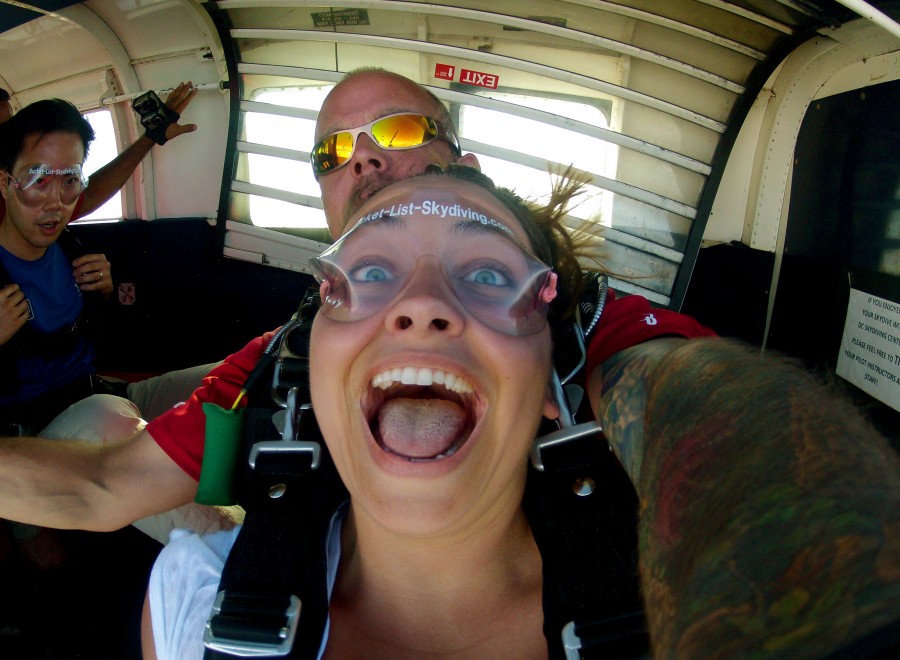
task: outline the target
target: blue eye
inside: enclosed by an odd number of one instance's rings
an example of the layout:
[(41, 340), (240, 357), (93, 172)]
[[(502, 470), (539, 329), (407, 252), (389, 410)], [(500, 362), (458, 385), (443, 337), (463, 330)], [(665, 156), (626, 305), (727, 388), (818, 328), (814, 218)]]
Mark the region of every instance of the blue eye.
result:
[(511, 285), (511, 278), (504, 272), (497, 268), (484, 266), (473, 269), (463, 277), (464, 281), (486, 286), (499, 287), (505, 287)]
[(394, 275), (384, 267), (379, 265), (362, 265), (353, 269), (352, 274), (353, 281), (370, 283), (385, 282), (390, 281), (394, 279)]

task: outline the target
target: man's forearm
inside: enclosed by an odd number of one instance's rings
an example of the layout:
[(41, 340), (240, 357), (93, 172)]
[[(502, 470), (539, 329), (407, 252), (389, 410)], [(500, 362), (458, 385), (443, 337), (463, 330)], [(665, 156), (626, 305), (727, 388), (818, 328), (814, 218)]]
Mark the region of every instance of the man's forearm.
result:
[(800, 370), (720, 339), (706, 340), (656, 340), (624, 352), (603, 365), (603, 374), (592, 379), (592, 399), (609, 441), (633, 480), (641, 500), (640, 547), (642, 578), (654, 650), (661, 657), (735, 656), (755, 652), (820, 657), (900, 615), (900, 463), (888, 444), (847, 404), (832, 397)]
[(80, 209), (81, 215), (88, 215), (101, 206), (115, 194), (128, 180), (133, 174), (137, 167), (150, 151), (155, 143), (145, 135), (139, 138), (114, 159), (91, 175), (88, 186), (85, 190), (83, 203)]

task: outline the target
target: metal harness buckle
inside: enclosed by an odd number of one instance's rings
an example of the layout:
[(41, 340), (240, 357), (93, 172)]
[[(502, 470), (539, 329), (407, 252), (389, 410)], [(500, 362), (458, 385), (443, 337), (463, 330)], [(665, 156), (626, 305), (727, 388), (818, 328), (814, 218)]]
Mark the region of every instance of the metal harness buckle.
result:
[[(283, 614), (283, 626), (279, 616), (276, 624), (274, 616), (268, 613), (258, 621), (258, 626), (253, 631), (247, 630), (246, 615), (241, 620), (242, 633), (252, 633), (241, 639), (230, 638), (222, 634), (216, 634), (212, 629), (217, 626), (217, 617), (229, 617), (222, 610), (226, 595), (226, 591), (219, 591), (216, 597), (211, 615), (207, 622), (203, 639), (204, 647), (225, 654), (240, 657), (286, 656), (290, 653), (295, 639), (301, 604), (297, 596), (291, 594), (289, 603)], [(266, 636), (273, 641), (265, 641)], [(252, 641), (249, 637), (256, 637)]]
[(533, 467), (543, 473), (545, 470), (542, 452), (545, 449), (567, 443), (571, 441), (602, 434), (602, 427), (595, 421), (591, 421), (562, 428), (539, 437), (534, 441), (530, 453), (530, 460)]

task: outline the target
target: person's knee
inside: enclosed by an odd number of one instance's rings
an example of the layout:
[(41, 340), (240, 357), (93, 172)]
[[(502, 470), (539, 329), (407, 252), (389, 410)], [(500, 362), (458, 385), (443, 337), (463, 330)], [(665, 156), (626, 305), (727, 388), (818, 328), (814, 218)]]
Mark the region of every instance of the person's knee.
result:
[(97, 394), (77, 402), (58, 415), (38, 436), (53, 439), (77, 439), (103, 443), (130, 437), (142, 429), (147, 424), (141, 417), (140, 411), (134, 403), (123, 398), (105, 394)]
[(129, 399), (135, 402), (141, 411), (145, 419), (152, 420), (190, 397), (194, 390), (202, 386), (203, 380), (210, 371), (222, 363), (216, 362), (174, 371), (140, 381), (129, 383), (127, 390)]

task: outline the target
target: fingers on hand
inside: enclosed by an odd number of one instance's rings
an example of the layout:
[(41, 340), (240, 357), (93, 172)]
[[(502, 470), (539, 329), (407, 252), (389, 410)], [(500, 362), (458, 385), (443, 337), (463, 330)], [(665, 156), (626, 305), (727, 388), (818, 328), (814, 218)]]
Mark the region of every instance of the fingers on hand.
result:
[(168, 108), (175, 111), (180, 114), (187, 106), (197, 91), (190, 81), (180, 83), (170, 94), (166, 104)]
[(76, 281), (81, 285), (89, 285), (98, 283), (107, 279), (111, 281), (110, 270), (110, 266), (109, 262), (104, 260), (102, 263), (94, 263), (90, 265), (89, 269), (75, 275)]
[(6, 315), (8, 315), (19, 322), (19, 325), (24, 324), (30, 315), (29, 310), (29, 306), (25, 298), (24, 294), (17, 285), (10, 285), (0, 291), (3, 296), (0, 306)]
[(94, 254), (87, 254), (77, 258), (72, 262), (73, 268), (79, 269), (79, 267), (86, 266), (82, 271), (83, 272), (108, 268), (109, 264), (104, 254), (100, 253)]
[(11, 308), (14, 308), (24, 303), (24, 294), (17, 284), (10, 284), (0, 290), (0, 297), (5, 305)]

